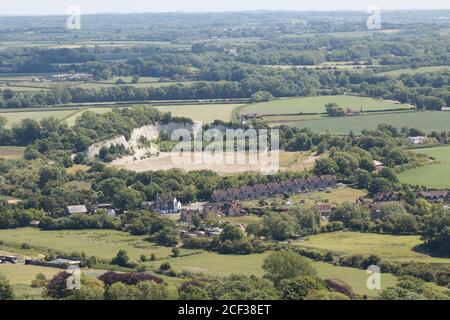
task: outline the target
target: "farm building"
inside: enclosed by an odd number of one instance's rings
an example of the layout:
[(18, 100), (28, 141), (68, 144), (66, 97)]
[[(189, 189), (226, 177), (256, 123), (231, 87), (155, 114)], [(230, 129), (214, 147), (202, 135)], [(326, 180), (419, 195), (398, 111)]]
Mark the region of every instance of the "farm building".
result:
[(315, 209), (320, 213), (322, 217), (329, 217), (332, 211), (332, 209), (331, 204), (319, 204), (315, 206)]
[(77, 205), (73, 206), (67, 206), (65, 210), (65, 212), (67, 215), (78, 214), (87, 214), (88, 212), (88, 211), (85, 205)]
[(375, 160), (374, 159), (373, 164), (375, 167), (375, 172), (377, 173), (382, 172), (380, 171), (384, 168), (384, 164), (382, 162)]
[(427, 137), (423, 136), (417, 136), (413, 137), (408, 137), (407, 139), (407, 143), (412, 145), (416, 145), (426, 143), (427, 141)]
[(95, 207), (94, 211), (95, 213), (102, 212), (106, 212), (107, 215), (114, 216), (120, 211), (111, 204), (99, 204)]
[(39, 227), (40, 223), (40, 221), (36, 220), (32, 220), (34, 221), (31, 221), (29, 225), (32, 227), (36, 227), (35, 228)]

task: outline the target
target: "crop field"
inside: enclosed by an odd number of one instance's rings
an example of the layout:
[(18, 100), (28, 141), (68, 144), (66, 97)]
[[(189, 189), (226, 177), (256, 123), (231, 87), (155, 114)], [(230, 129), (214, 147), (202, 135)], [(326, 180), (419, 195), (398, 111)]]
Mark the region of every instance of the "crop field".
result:
[(399, 177), (402, 182), (414, 185), (418, 185), (441, 189), (450, 188), (450, 147), (438, 147), (434, 148), (420, 149), (415, 151), (415, 152), (427, 155), (434, 159), (434, 162), (420, 167), (408, 170), (400, 174)]
[(190, 118), (195, 121), (200, 121), (204, 123), (210, 123), (216, 120), (221, 120), (227, 122), (231, 120), (233, 110), (244, 105), (240, 104), (207, 104), (205, 105), (188, 105), (166, 106), (156, 106), (157, 109), (163, 112), (171, 112), (172, 116), (186, 117)]
[(390, 71), (379, 73), (379, 75), (388, 75), (393, 77), (397, 77), (402, 75), (403, 74), (414, 75), (420, 73), (435, 72), (448, 71), (450, 70), (450, 66), (430, 66), (432, 67), (427, 67), (411, 68), (401, 69)]
[(364, 255), (377, 255), (383, 259), (391, 261), (406, 262), (415, 261), (413, 262), (436, 263), (450, 263), (450, 258), (436, 258), (414, 251), (414, 247), (421, 244), (420, 236), (399, 236), (363, 233), (349, 232), (339, 232), (335, 233), (329, 233), (310, 236), (305, 242), (298, 243), (302, 246), (332, 251), (340, 254), (349, 255), (359, 254)]
[(266, 115), (310, 113), (325, 113), (325, 104), (334, 102), (344, 109), (349, 108), (355, 111), (369, 111), (380, 110), (401, 109), (412, 108), (408, 105), (404, 105), (388, 101), (372, 99), (372, 98), (342, 95), (340, 96), (322, 96), (275, 100), (268, 102), (249, 105), (241, 111), (242, 114), (255, 113), (262, 115)]
[[(449, 130), (450, 116), (450, 112), (433, 112), (402, 112), (364, 115), (349, 117), (332, 118), (328, 117), (315, 120), (309, 120), (293, 122), (286, 122), (287, 126), (302, 128), (308, 128), (313, 131), (323, 133), (328, 132), (332, 134), (345, 135), (352, 131), (356, 134), (360, 134), (364, 129), (375, 130), (379, 124), (390, 124), (398, 128), (407, 127), (420, 129), (430, 133), (433, 131), (440, 132)], [(282, 122), (270, 124), (273, 126), (282, 124)]]
[[(32, 228), (22, 228), (24, 229), (6, 230), (0, 230), (0, 239), (9, 245), (20, 245), (25, 242), (30, 245), (35, 249), (49, 249), (69, 254), (73, 252), (85, 252), (87, 256), (95, 256), (100, 258), (109, 259), (115, 256), (118, 251), (122, 249), (127, 251), (131, 259), (137, 260), (142, 253), (148, 256), (153, 253), (159, 258), (165, 258), (170, 255), (171, 249), (159, 246), (144, 240), (146, 236), (132, 236), (126, 233), (110, 230), (56, 231), (42, 231)], [(184, 254), (184, 250), (181, 250), (181, 254)]]

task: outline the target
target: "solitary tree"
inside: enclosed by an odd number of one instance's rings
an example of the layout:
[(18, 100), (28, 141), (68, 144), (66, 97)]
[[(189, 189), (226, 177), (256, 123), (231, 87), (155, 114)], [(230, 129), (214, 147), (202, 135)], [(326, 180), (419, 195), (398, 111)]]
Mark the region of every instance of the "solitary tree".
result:
[(266, 272), (264, 277), (270, 280), (274, 283), (275, 287), (279, 288), (282, 280), (295, 278), (301, 276), (316, 276), (316, 271), (311, 264), (307, 259), (292, 251), (277, 251), (265, 258), (262, 267)]
[(0, 300), (13, 300), (14, 298), (14, 293), (12, 288), (8, 281), (4, 276), (0, 275)]

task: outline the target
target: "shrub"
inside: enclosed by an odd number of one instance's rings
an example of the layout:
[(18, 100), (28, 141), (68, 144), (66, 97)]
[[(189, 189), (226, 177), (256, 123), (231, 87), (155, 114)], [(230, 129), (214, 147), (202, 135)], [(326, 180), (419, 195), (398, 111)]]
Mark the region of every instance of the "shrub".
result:
[(357, 299), (358, 297), (353, 291), (350, 285), (349, 285), (341, 280), (337, 279), (326, 279), (325, 282), (326, 286), (329, 290), (337, 292), (343, 294), (353, 300)]
[(140, 282), (145, 281), (152, 281), (158, 284), (162, 284), (165, 282), (161, 278), (145, 273), (118, 273), (110, 271), (100, 276), (99, 278), (106, 286), (110, 286), (115, 283), (119, 282), (128, 285), (134, 285)]

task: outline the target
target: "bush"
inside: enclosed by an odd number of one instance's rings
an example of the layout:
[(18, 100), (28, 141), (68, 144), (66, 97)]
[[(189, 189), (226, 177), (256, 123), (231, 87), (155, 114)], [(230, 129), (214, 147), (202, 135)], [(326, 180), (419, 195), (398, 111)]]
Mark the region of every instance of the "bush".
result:
[(110, 271), (100, 276), (99, 278), (106, 286), (110, 286), (116, 283), (122, 283), (128, 285), (134, 285), (140, 282), (147, 281), (152, 281), (158, 284), (162, 284), (165, 282), (161, 278), (145, 273), (118, 273)]
[(167, 271), (171, 270), (171, 267), (170, 263), (166, 262), (162, 264), (161, 264), (159, 268), (159, 270), (163, 271)]
[(349, 285), (341, 280), (337, 279), (326, 279), (325, 282), (326, 286), (329, 290), (337, 292), (343, 294), (353, 300), (357, 299), (358, 297), (353, 291), (350, 285)]

